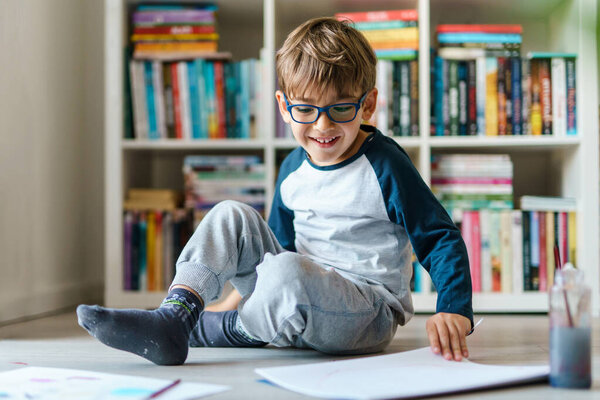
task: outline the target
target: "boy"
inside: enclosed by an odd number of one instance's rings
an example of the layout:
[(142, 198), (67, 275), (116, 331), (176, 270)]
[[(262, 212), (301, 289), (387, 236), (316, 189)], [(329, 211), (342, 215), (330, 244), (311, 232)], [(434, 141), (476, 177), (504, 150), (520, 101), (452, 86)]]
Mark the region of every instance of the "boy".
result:
[[(310, 20), (293, 31), (277, 54), (276, 63), (280, 89), (276, 94), (280, 112), (301, 147), (292, 152), (281, 165), (268, 226), (249, 206), (229, 201), (218, 204), (203, 220), (177, 260), (177, 272), (167, 297), (157, 310), (117, 310), (81, 305), (77, 311), (80, 325), (106, 345), (135, 353), (161, 365), (182, 364), (187, 356), (188, 346), (261, 346), (267, 344), (311, 348), (330, 354), (355, 354), (382, 351), (392, 339), (398, 324), (404, 325), (413, 314), (409, 285), (411, 274), (411, 245), (438, 289), (437, 313), (427, 321), (427, 332), (433, 351), (456, 361), (468, 356), (465, 337), (472, 327), (471, 288), (467, 253), (459, 232), (421, 178), (404, 151), (394, 141), (360, 122), (372, 118), (378, 93), (375, 84), (376, 57), (363, 35), (345, 23), (329, 17)], [(217, 298), (228, 279), (243, 297), (236, 311), (200, 313), (206, 303)]]

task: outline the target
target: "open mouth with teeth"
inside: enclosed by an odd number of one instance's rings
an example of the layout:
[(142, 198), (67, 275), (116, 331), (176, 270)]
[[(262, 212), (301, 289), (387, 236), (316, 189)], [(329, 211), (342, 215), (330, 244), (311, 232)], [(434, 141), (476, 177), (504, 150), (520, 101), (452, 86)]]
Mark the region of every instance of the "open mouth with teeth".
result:
[(321, 147), (330, 147), (334, 145), (337, 141), (339, 138), (337, 135), (336, 137), (318, 138), (311, 137), (310, 139), (315, 142), (315, 143)]

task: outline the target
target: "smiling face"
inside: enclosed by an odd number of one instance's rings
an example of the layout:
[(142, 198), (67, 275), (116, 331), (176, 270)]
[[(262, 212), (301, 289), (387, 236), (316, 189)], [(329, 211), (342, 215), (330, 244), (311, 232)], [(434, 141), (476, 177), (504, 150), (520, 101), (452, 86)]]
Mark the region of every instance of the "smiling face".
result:
[[(354, 120), (346, 123), (338, 123), (331, 121), (324, 111), (315, 122), (308, 124), (303, 124), (295, 122), (287, 110), (283, 92), (277, 91), (276, 96), (282, 117), (286, 123), (290, 124), (295, 139), (306, 151), (314, 164), (321, 166), (333, 165), (341, 162), (353, 156), (359, 149), (368, 134), (360, 129), (361, 121), (370, 119), (375, 110), (377, 94), (377, 89), (371, 89), (367, 94), (363, 103)], [(289, 104), (309, 104), (321, 107), (339, 103), (357, 103), (362, 93), (347, 94), (339, 95), (331, 88), (321, 93), (315, 90), (306, 91), (302, 98), (298, 98), (293, 95), (287, 97)]]

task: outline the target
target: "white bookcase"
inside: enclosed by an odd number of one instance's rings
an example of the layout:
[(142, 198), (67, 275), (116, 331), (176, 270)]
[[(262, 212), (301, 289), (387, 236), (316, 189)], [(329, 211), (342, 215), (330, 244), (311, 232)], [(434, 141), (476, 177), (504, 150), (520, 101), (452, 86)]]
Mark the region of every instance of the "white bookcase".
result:
[[(584, 270), (593, 291), (592, 307), (597, 316), (600, 312), (599, 203), (598, 80), (596, 32), (597, 5), (595, 0), (407, 0), (366, 1), (306, 0), (299, 2), (288, 0), (240, 0), (218, 1), (218, 30), (221, 36), (220, 49), (232, 52), (235, 59), (261, 56), (265, 70), (262, 113), (265, 122), (257, 140), (124, 141), (123, 49), (127, 42), (127, 8), (135, 1), (105, 0), (105, 239), (106, 269), (105, 304), (114, 307), (154, 307), (162, 300), (164, 293), (127, 292), (122, 289), (122, 203), (126, 189), (134, 184), (149, 187), (168, 187), (182, 183), (181, 162), (185, 154), (237, 153), (263, 155), (267, 169), (268, 199), (272, 197), (278, 151), (296, 147), (292, 139), (275, 139), (275, 84), (274, 55), (289, 31), (308, 18), (344, 11), (357, 11), (414, 8), (419, 10), (419, 81), (420, 137), (396, 138), (410, 155), (425, 181), (430, 182), (430, 156), (437, 153), (509, 153), (514, 163), (514, 189), (515, 201), (523, 194), (568, 196), (577, 198), (578, 267)], [(441, 23), (517, 23), (523, 25), (523, 55), (528, 51), (559, 51), (577, 53), (577, 114), (578, 136), (565, 138), (545, 137), (431, 137), (429, 133), (430, 117), (429, 49), (433, 44), (435, 27)], [(475, 293), (473, 303), (475, 312), (547, 312), (547, 293), (529, 293), (520, 294)], [(417, 294), (413, 296), (416, 311), (435, 312), (436, 294)]]

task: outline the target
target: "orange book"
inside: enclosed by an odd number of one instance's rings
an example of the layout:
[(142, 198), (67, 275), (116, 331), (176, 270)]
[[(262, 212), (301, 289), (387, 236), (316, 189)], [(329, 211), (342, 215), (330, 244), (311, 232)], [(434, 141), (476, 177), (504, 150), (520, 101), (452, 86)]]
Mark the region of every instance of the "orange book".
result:
[(418, 50), (418, 40), (392, 40), (388, 41), (369, 41), (374, 50), (381, 49), (413, 49)]

